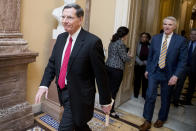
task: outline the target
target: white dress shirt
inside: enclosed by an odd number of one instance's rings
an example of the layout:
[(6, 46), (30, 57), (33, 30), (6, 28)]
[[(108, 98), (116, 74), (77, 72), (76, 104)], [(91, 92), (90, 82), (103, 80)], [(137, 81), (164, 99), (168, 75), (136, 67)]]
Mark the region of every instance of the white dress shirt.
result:
[[(62, 54), (61, 65), (61, 67), (64, 59), (65, 51), (66, 51), (68, 45), (70, 37), (72, 37), (72, 47), (71, 47), (71, 52), (70, 53), (72, 52), (72, 50), (75, 44), (76, 40), (78, 36), (80, 31), (81, 31), (81, 27), (72, 36), (69, 34), (69, 36), (68, 36), (65, 44), (65, 46)], [(49, 88), (47, 86), (40, 86), (39, 88)], [(65, 85), (67, 84), (67, 80), (65, 76)], [(71, 54), (70, 54), (71, 55)]]
[[(171, 39), (171, 38), (173, 34), (173, 31), (169, 36), (168, 34), (167, 43), (167, 49), (168, 49)], [(163, 42), (165, 41), (166, 35), (164, 32), (162, 40), (161, 49), (162, 49)], [(161, 50), (160, 51), (161, 53)]]

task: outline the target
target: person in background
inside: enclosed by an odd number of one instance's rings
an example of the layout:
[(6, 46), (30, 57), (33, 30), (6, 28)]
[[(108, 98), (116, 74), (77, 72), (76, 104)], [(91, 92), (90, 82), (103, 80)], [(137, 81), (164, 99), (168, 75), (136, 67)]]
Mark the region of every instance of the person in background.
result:
[(163, 27), (164, 33), (163, 33), (153, 36), (151, 43), (148, 57), (146, 70), (145, 75), (147, 79), (148, 77), (148, 86), (146, 94), (146, 98), (143, 112), (143, 116), (145, 120), (144, 122), (139, 128), (140, 131), (146, 131), (151, 128), (151, 123), (154, 111), (157, 94), (157, 89), (159, 84), (160, 84), (161, 96), (161, 106), (158, 114), (158, 118), (154, 124), (154, 128), (159, 128), (163, 126), (163, 124), (167, 121), (170, 105), (170, 99), (173, 88), (177, 82), (178, 79), (180, 75), (183, 71), (186, 64), (187, 54), (187, 48), (186, 39), (183, 37), (172, 32), (176, 29), (176, 20), (173, 16), (169, 16), (163, 19)]
[(151, 38), (150, 34), (145, 32), (144, 32), (140, 34), (140, 41), (137, 46), (136, 53), (136, 58), (134, 70), (134, 97), (137, 98), (138, 98), (139, 92), (142, 84), (142, 96), (145, 100), (146, 95), (146, 91), (148, 86), (148, 81), (145, 77), (144, 74), (146, 70), (147, 59), (149, 50), (150, 43), (149, 42)]
[[(188, 57), (186, 66), (184, 71), (180, 77), (175, 88), (173, 92), (174, 93), (173, 98), (173, 103), (176, 108), (177, 106), (178, 108), (179, 104), (188, 105), (192, 105), (192, 103), (191, 103), (194, 92), (196, 85), (196, 52), (196, 30), (194, 27), (190, 32), (190, 41), (188, 43)], [(188, 85), (187, 92), (186, 92), (184, 100), (180, 101), (179, 99), (180, 99), (181, 92), (183, 88), (185, 80), (188, 75), (189, 84)]]
[[(123, 26), (119, 27), (117, 31), (112, 37), (111, 41), (109, 45), (108, 52), (108, 57), (106, 61), (106, 65), (109, 78), (109, 85), (112, 96), (113, 99), (115, 100), (117, 93), (120, 87), (121, 82), (123, 77), (123, 71), (125, 66), (125, 62), (127, 62), (131, 60), (131, 57), (129, 53), (127, 53), (126, 49), (127, 49), (124, 43), (124, 42), (127, 38), (128, 32), (129, 34), (129, 29), (126, 27)], [(115, 103), (114, 103), (111, 110), (110, 116), (117, 118), (119, 118), (119, 117), (116, 113), (114, 109)]]
[(48, 93), (48, 88), (55, 76), (56, 76), (56, 82), (60, 104), (64, 107), (64, 111), (59, 127), (58, 131), (89, 131), (91, 130), (86, 122), (90, 121), (93, 116), (94, 108), (95, 95), (96, 91), (95, 84), (95, 77), (98, 86), (99, 98), (102, 109), (106, 114), (109, 114), (111, 107), (111, 96), (110, 91), (108, 85), (108, 79), (104, 59), (103, 46), (101, 40), (96, 36), (86, 31), (81, 27), (83, 19), (84, 13), (83, 9), (79, 5), (75, 4), (68, 4), (63, 8), (62, 15), (62, 24), (66, 32), (59, 35), (58, 36), (52, 52), (52, 54), (45, 69), (45, 71), (38, 91), (35, 98), (35, 103), (39, 103), (42, 96), (44, 93), (46, 97)]
[(185, 30), (182, 30), (181, 32), (181, 36), (185, 37), (187, 39)]
[(160, 33), (164, 33), (164, 30), (162, 29), (161, 28)]

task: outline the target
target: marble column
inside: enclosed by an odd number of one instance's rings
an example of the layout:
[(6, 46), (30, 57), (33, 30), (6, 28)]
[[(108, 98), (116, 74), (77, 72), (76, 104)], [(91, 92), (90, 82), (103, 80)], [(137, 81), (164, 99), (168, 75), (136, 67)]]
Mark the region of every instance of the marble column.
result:
[(26, 100), (26, 90), (27, 68), (29, 63), (34, 62), (36, 57), (39, 54), (29, 50), (27, 46), (27, 42), (22, 38), (22, 34), (20, 32), (20, 0), (0, 0), (0, 130), (3, 131), (8, 131), (6, 130), (12, 131), (16, 130), (18, 131), (23, 130), (28, 127), (32, 125), (34, 121), (33, 118), (32, 108), (30, 104)]

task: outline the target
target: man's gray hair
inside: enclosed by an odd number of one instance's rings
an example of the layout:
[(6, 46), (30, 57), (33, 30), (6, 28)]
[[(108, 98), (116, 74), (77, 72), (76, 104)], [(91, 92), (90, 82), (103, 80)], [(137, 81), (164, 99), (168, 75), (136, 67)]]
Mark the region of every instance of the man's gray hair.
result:
[(76, 10), (76, 16), (79, 17), (83, 17), (84, 16), (84, 12), (82, 8), (77, 4), (73, 3), (69, 4), (68, 3), (65, 7), (64, 5), (63, 12), (64, 10), (64, 9), (73, 8)]
[(171, 16), (168, 16), (163, 19), (163, 24), (165, 20), (169, 20), (173, 21), (176, 26), (177, 24), (177, 22), (175, 17)]

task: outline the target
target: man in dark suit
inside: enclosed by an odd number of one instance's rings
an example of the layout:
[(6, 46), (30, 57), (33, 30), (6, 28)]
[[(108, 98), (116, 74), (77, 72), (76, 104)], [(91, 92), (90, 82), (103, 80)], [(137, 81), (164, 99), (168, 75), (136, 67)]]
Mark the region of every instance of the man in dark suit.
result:
[(185, 41), (185, 38), (174, 33), (172, 32), (175, 30), (176, 26), (176, 20), (174, 17), (170, 16), (166, 17), (163, 21), (163, 27), (164, 33), (156, 35), (152, 38), (149, 54), (147, 64), (147, 68), (145, 74), (145, 75), (148, 79), (148, 87), (146, 95), (146, 99), (145, 102), (143, 115), (145, 119), (145, 121), (139, 128), (139, 130), (144, 131), (145, 131), (151, 128), (151, 122), (153, 115), (157, 93), (157, 88), (160, 83), (161, 89), (161, 108), (160, 108), (157, 121), (154, 123), (154, 127), (158, 128), (162, 127), (164, 123), (167, 119), (170, 105), (170, 97), (173, 87), (176, 83), (179, 76), (185, 67), (187, 55), (187, 49)]
[[(187, 105), (192, 105), (191, 101), (193, 96), (196, 85), (196, 79), (195, 81), (196, 75), (196, 30), (195, 28), (191, 30), (190, 35), (190, 41), (188, 43), (188, 55), (187, 64), (184, 71), (180, 77), (178, 81), (174, 91), (173, 103), (176, 108), (179, 104), (179, 102), (182, 104)], [(185, 80), (188, 75), (189, 84), (188, 85), (187, 92), (183, 101), (180, 101), (179, 100), (181, 92), (183, 88)]]
[(58, 91), (59, 99), (60, 103), (64, 108), (62, 119), (59, 126), (59, 131), (89, 131), (90, 129), (87, 123), (93, 116), (94, 104), (96, 88), (95, 87), (95, 77), (98, 86), (99, 96), (103, 111), (107, 114), (109, 114), (111, 107), (111, 96), (109, 91), (107, 73), (105, 68), (103, 48), (101, 40), (96, 36), (86, 31), (81, 28), (84, 12), (80, 6), (76, 4), (69, 4), (64, 7), (62, 14), (62, 23), (64, 28), (67, 32), (60, 34), (57, 39), (47, 66), (44, 73), (39, 89), (36, 95), (35, 102), (36, 103), (40, 102), (41, 96), (45, 93), (47, 97), (49, 85), (56, 75), (56, 83)]

